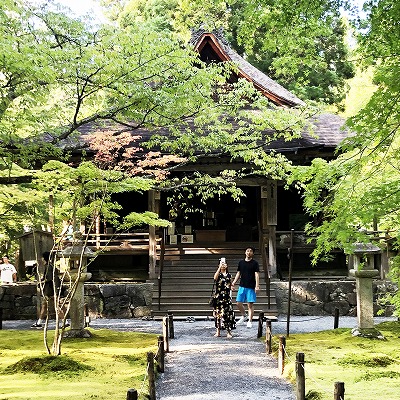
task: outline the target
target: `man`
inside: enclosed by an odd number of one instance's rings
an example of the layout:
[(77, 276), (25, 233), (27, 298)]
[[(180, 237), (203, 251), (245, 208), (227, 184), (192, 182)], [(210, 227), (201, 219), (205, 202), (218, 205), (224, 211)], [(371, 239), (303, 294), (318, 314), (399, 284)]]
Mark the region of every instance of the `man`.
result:
[[(30, 327), (39, 329), (43, 328), (42, 323), (47, 317), (48, 306), (51, 301), (54, 305), (54, 290), (58, 291), (61, 284), (60, 280), (58, 276), (58, 270), (54, 268), (50, 260), (50, 252), (47, 251), (42, 254), (42, 258), (44, 262), (44, 272), (43, 277), (41, 280), (41, 284), (43, 292), (43, 296), (41, 308), (38, 320)], [(59, 310), (59, 316), (61, 320), (64, 318), (64, 312), (61, 310)], [(65, 327), (70, 325), (69, 324), (65, 324)], [(54, 280), (55, 284), (52, 284)]]
[(245, 251), (245, 259), (239, 262), (237, 272), (232, 284), (232, 290), (234, 290), (234, 286), (240, 278), (238, 293), (237, 294), (236, 300), (238, 308), (242, 316), (238, 321), (238, 324), (244, 323), (246, 318), (245, 309), (243, 303), (247, 303), (248, 309), (248, 318), (247, 327), (252, 328), (252, 321), (254, 313), (254, 304), (256, 300), (256, 294), (259, 290), (259, 265), (257, 261), (253, 259), (255, 249), (252, 247), (247, 247)]
[(1, 283), (4, 284), (11, 284), (16, 283), (17, 279), (17, 272), (15, 268), (9, 261), (8, 255), (4, 255), (2, 258), (3, 262), (0, 266), (1, 276), (0, 275)]

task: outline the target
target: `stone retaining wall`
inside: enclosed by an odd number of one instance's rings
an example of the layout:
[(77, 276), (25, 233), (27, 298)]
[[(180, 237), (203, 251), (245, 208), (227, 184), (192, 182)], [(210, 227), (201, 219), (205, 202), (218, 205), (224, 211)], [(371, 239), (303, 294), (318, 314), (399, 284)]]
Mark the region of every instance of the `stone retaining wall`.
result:
[[(330, 281), (293, 281), (291, 293), (291, 315), (296, 315), (309, 316), (316, 315), (320, 316), (325, 315), (334, 315), (334, 309), (338, 307), (340, 315), (352, 316), (356, 316), (357, 309), (356, 290), (356, 281), (350, 280)], [(393, 306), (385, 304), (384, 299), (385, 295), (389, 293), (394, 293), (398, 290), (390, 281), (374, 280), (373, 286), (374, 312), (376, 316), (379, 310), (383, 311), (383, 316), (391, 316), (393, 312)], [(280, 313), (287, 314), (288, 304), (288, 290), (289, 282), (273, 282), (272, 287), (275, 291), (277, 306)]]
[[(91, 318), (137, 318), (150, 315), (152, 302), (152, 283), (130, 283), (104, 284), (88, 283), (84, 285), (85, 289), (85, 301), (88, 305), (89, 311)], [(37, 319), (37, 292), (36, 283), (32, 282), (22, 282), (15, 285), (6, 285), (0, 286), (0, 306), (3, 310), (3, 320), (32, 319)]]
[[(138, 318), (151, 315), (153, 283), (121, 283), (113, 284), (85, 283), (85, 301), (88, 305), (90, 318)], [(291, 315), (333, 315), (335, 308), (339, 309), (340, 315), (356, 316), (356, 296), (355, 281), (350, 279), (338, 281), (292, 281)], [(8, 285), (0, 286), (0, 306), (3, 310), (3, 320), (33, 319), (37, 317), (37, 291), (35, 282), (27, 282), (14, 285)], [(385, 306), (382, 301), (386, 293), (393, 293), (398, 289), (389, 281), (376, 280), (373, 285), (374, 299), (374, 311), (383, 310), (386, 316), (392, 315), (393, 306)], [(271, 287), (275, 289), (277, 305), (279, 313), (287, 313), (288, 293), (288, 282), (273, 282)]]

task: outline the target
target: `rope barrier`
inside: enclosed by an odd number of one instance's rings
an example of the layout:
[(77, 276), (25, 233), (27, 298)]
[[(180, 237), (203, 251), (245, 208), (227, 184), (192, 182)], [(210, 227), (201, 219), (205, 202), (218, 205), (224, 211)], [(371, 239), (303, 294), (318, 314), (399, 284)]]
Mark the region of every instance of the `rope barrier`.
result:
[(148, 377), (149, 365), (149, 363), (147, 363), (146, 373), (145, 374), (139, 390), (138, 389), (138, 394), (141, 395), (143, 394), (143, 391), (145, 383)]
[[(287, 346), (282, 346), (285, 356), (289, 361), (295, 364), (301, 364), (301, 365), (304, 370), (306, 377), (313, 381), (317, 388), (323, 392), (328, 393), (326, 394), (331, 394), (331, 391), (324, 388), (320, 385), (316, 379), (316, 378), (313, 377), (307, 369), (307, 372), (302, 364), (303, 363), (299, 363), (294, 359), (292, 359), (287, 352), (286, 349)], [(274, 338), (272, 335), (272, 340), (275, 344), (279, 345), (279, 341), (274, 340)], [(345, 399), (340, 399), (343, 400)]]
[[(290, 323), (297, 323), (310, 321), (322, 319), (328, 317), (326, 316), (322, 316), (318, 317), (307, 319), (298, 320), (298, 321), (290, 319)], [(283, 320), (282, 322), (284, 322)]]

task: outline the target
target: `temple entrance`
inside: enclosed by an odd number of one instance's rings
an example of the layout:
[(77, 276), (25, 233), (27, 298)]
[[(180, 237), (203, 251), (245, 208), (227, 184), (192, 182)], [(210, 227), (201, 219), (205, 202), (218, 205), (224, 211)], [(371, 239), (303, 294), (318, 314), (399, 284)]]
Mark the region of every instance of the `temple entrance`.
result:
[(230, 195), (225, 195), (208, 200), (206, 204), (202, 204), (199, 199), (192, 199), (192, 212), (178, 212), (174, 219), (170, 219), (166, 199), (161, 198), (161, 217), (171, 220), (174, 224), (175, 235), (184, 235), (186, 234), (193, 235), (193, 241), (205, 241), (209, 240), (233, 242), (236, 241), (258, 241), (258, 236), (257, 217), (258, 209), (259, 187), (240, 187), (246, 195), (236, 202)]

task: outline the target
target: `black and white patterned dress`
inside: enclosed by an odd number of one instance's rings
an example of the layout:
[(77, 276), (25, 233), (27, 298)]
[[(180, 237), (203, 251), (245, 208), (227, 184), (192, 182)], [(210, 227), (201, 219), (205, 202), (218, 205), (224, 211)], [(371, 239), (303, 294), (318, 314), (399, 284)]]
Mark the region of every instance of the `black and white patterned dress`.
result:
[(230, 331), (236, 328), (235, 314), (233, 310), (232, 300), (231, 295), (231, 289), (232, 279), (231, 274), (227, 273), (226, 274), (220, 273), (215, 283), (215, 296), (217, 300), (216, 308), (215, 306), (213, 313), (215, 320), (215, 325), (217, 329), (226, 329)]

